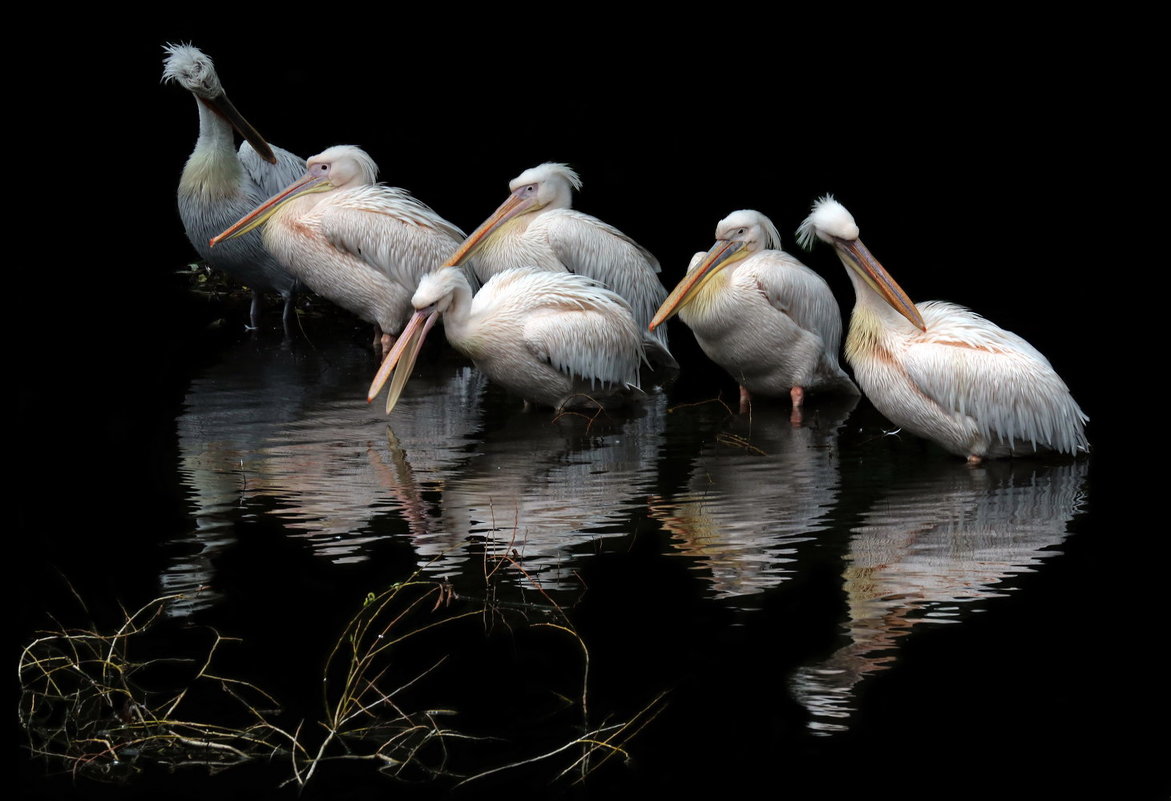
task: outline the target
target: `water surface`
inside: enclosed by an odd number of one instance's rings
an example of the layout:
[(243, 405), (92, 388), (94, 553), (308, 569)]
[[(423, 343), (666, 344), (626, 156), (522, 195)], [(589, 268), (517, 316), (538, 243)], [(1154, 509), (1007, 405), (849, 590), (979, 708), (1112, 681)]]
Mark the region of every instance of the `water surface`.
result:
[[(616, 766), (594, 782), (604, 787), (658, 786), (689, 760), (687, 747), (718, 754), (743, 776), (779, 757), (798, 784), (856, 754), (887, 714), (884, 677), (914, 676), (925, 655), (943, 660), (988, 636), (983, 621), (1008, 622), (999, 671), (1017, 663), (1021, 633), (1011, 626), (1022, 596), (1033, 620), (1056, 602), (1045, 573), (1061, 567), (1067, 539), (1089, 515), (1091, 459), (999, 461), (973, 467), (889, 428), (864, 399), (814, 399), (798, 424), (785, 403), (758, 401), (748, 416), (733, 412), (726, 381), (649, 386), (643, 404), (627, 412), (587, 416), (526, 408), (440, 343), (433, 343), (392, 416), (363, 398), (376, 362), (365, 340), (344, 331), (308, 342), (256, 335), (234, 337), (191, 374), (169, 427), (175, 443), (176, 512), (171, 530), (160, 530), (152, 584), (157, 595), (176, 594), (165, 611), (179, 627), (215, 626), (247, 641), (289, 631), (282, 586), (296, 608), (322, 615), (288, 655), (273, 649), (263, 659), (312, 676), (330, 632), (370, 594), (415, 574), (446, 583), (455, 599), (494, 595), (539, 620), (554, 608), (569, 616), (590, 652), (591, 704), (617, 716), (666, 693), (666, 711), (630, 744), (640, 769)], [(938, 678), (904, 710), (910, 721), (930, 710), (941, 737), (971, 746), (987, 729), (973, 725), (962, 682)], [(1002, 727), (1033, 726), (1048, 712), (1023, 706)], [(879, 759), (907, 731), (888, 727), (867, 759)], [(744, 734), (745, 747), (720, 742), (720, 720)], [(705, 785), (728, 780), (723, 768), (699, 775)], [(994, 677), (993, 686), (1017, 686), (1009, 674)], [(791, 764), (777, 749), (808, 754)], [(1038, 654), (1018, 663), (1037, 671)], [(1054, 666), (1077, 657), (1053, 652)], [(936, 639), (946, 629), (962, 638)]]

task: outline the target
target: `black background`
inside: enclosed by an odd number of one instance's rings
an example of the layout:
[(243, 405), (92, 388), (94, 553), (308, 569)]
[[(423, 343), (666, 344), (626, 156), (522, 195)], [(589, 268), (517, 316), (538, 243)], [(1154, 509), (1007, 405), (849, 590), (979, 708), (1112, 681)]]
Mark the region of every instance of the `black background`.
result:
[[(717, 221), (736, 208), (756, 208), (773, 217), (789, 249), (828, 279), (846, 311), (853, 291), (830, 248), (800, 254), (793, 233), (816, 197), (831, 192), (853, 212), (865, 242), (915, 300), (944, 299), (962, 303), (1023, 336), (1048, 356), (1091, 418), (1093, 537), (1074, 541), (1055, 579), (1061, 592), (1024, 608), (1016, 630), (973, 633), (944, 658), (910, 654), (905, 681), (971, 684), (970, 709), (889, 709), (890, 741), (915, 745), (854, 754), (860, 771), (908, 774), (900, 760), (923, 759), (919, 789), (939, 786), (938, 798), (963, 797), (965, 781), (987, 793), (1009, 767), (949, 764), (931, 745), (931, 730), (952, 715), (988, 719), (946, 749), (951, 756), (1001, 737), (1004, 757), (1059, 794), (1080, 788), (1166, 788), (1165, 773), (1152, 764), (1167, 718), (1160, 599), (1163, 536), (1127, 442), (1137, 440), (1157, 459), (1162, 437), (1153, 378), (1162, 368), (1142, 324), (1154, 311), (1148, 263), (1131, 263), (1120, 245), (1161, 233), (1162, 223), (1123, 185), (1149, 183), (1146, 129), (1134, 116), (1127, 71), (1084, 43), (1109, 33), (1092, 20), (1025, 20), (1015, 15), (962, 20), (851, 20), (838, 11), (797, 24), (777, 8), (757, 18), (731, 7), (694, 20), (677, 15), (635, 27), (599, 7), (548, 9), (526, 18), (459, 17), (450, 7), (413, 21), (389, 6), (370, 20), (342, 8), (312, 11), (279, 36), (265, 34), (276, 9), (251, 10), (237, 19), (171, 25), (137, 18), (123, 33), (109, 16), (75, 37), (45, 39), (24, 110), (12, 123), (9, 258), (12, 345), (17, 352), (18, 533), (36, 544), (16, 587), (26, 601), (64, 552), (92, 556), (96, 568), (151, 546), (151, 524), (115, 543), (92, 540), (94, 509), (159, 492), (158, 509), (174, 515), (156, 439), (174, 415), (201, 344), (200, 318), (175, 271), (193, 258), (174, 207), (174, 187), (197, 134), (196, 104), (184, 90), (160, 83), (164, 43), (190, 41), (213, 57), (232, 101), (271, 142), (306, 157), (340, 142), (361, 145), (379, 162), (382, 181), (405, 188), (468, 231), (505, 199), (509, 179), (544, 160), (568, 161), (585, 181), (574, 205), (619, 227), (659, 257), (668, 289), (682, 275), (692, 253), (710, 246)], [(995, 716), (1035, 698), (1036, 685), (1048, 685), (1040, 707), (1049, 724), (1036, 731), (1004, 732)], [(1039, 653), (1058, 647), (1079, 655), (1066, 676), (1038, 675)], [(684, 370), (711, 370), (679, 326), (672, 341)], [(1020, 676), (996, 674), (1004, 648), (1021, 651)], [(871, 785), (827, 773), (824, 787)], [(37, 621), (42, 610), (22, 602), (22, 621)], [(57, 521), (44, 523), (45, 502), (61, 508)], [(657, 779), (668, 789), (689, 784), (684, 776)], [(1090, 781), (1071, 769), (1094, 763)], [(883, 742), (885, 733), (868, 732), (863, 743)]]

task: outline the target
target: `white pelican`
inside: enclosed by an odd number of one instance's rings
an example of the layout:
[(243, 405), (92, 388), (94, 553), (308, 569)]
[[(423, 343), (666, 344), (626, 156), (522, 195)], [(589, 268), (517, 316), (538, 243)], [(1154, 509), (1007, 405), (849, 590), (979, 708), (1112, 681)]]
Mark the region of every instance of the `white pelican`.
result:
[(214, 245), (239, 236), (263, 224), (263, 242), (279, 262), (313, 291), (379, 328), (378, 340), (384, 355), (412, 312), (411, 299), (421, 276), (442, 264), (463, 239), (463, 232), (402, 189), (375, 183), (378, 168), (367, 153), (356, 146), (336, 145), (309, 159), (306, 174), (261, 204), (210, 241)]
[(510, 182), (511, 194), (499, 208), (469, 236), (451, 263), (457, 265), (474, 253), (478, 259), (473, 271), (484, 284), (496, 273), (515, 267), (531, 267), (585, 275), (613, 291), (628, 302), (645, 337), (648, 358), (651, 364), (673, 370), (679, 368), (668, 349), (665, 328), (650, 334), (647, 327), (654, 312), (667, 294), (659, 278), (660, 264), (651, 253), (617, 229), (596, 218), (571, 208), (573, 190), (582, 188), (579, 176), (567, 164), (548, 162), (525, 171)]
[(422, 278), (412, 300), (416, 311), (377, 374), (368, 393), (368, 401), (376, 397), (393, 370), (394, 378), (388, 391), (387, 414), (394, 408), (428, 331), (441, 315), (449, 344), (469, 358), (490, 379), (523, 398), (528, 403), (560, 409), (617, 407), (640, 395), (639, 369), (644, 360), (641, 329), (636, 323), (628, 304), (621, 297), (584, 276), (530, 268), (511, 268), (493, 275), (475, 295), (463, 270), (446, 265)]
[(653, 330), (676, 313), (691, 329), (704, 352), (740, 383), (740, 411), (747, 412), (752, 395), (791, 397), (794, 420), (798, 421), (806, 392), (833, 392), (858, 395), (858, 389), (837, 363), (842, 333), (841, 312), (826, 281), (791, 255), (780, 250), (780, 235), (769, 218), (755, 210), (737, 210), (718, 223), (715, 244), (705, 253), (696, 253), (686, 275), (649, 322)]
[(1072, 455), (1090, 450), (1083, 428), (1088, 420), (1046, 358), (1022, 338), (1004, 330), (966, 308), (938, 300), (914, 304), (859, 239), (859, 229), (850, 213), (829, 195), (817, 201), (797, 232), (802, 245), (808, 248), (816, 237), (832, 245), (846, 268), (857, 294), (844, 352), (861, 387), (876, 409), (897, 426), (937, 443), (951, 453), (967, 457), (969, 462), (1049, 450)]
[[(279, 148), (271, 147), (239, 113), (226, 96), (211, 59), (192, 45), (166, 45), (163, 80), (175, 82), (195, 95), (199, 116), (199, 134), (194, 149), (183, 168), (178, 189), (178, 209), (186, 234), (197, 253), (213, 267), (239, 279), (253, 291), (250, 325), (257, 328), (261, 293), (274, 290), (284, 297), (283, 323), (288, 327), (297, 280), (266, 251), (258, 235), (246, 236), (212, 253), (208, 240), (274, 192), (304, 172), (305, 160)], [(234, 142), (234, 130), (245, 137), (237, 152)]]

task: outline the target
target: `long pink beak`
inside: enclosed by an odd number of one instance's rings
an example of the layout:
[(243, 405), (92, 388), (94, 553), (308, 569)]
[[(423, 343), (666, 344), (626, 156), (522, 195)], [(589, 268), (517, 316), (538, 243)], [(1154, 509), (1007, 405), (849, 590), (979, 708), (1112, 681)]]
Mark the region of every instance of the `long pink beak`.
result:
[(512, 193), (497, 209), (494, 213), (472, 232), (446, 262), (444, 266), (457, 266), (479, 249), (495, 230), (514, 217), (532, 208), (535, 204), (531, 198), (523, 198), (517, 193)]
[(433, 306), (415, 311), (391, 350), (383, 361), (369, 389), (367, 399), (370, 403), (380, 392), (383, 386), (393, 373), (386, 404), (386, 413), (390, 414), (397, 402), (411, 374), (424, 340), (438, 318), (440, 313)]
[(668, 320), (689, 303), (706, 281), (728, 263), (742, 257), (745, 253), (743, 242), (735, 240), (717, 240), (704, 257), (700, 264), (688, 272), (659, 308), (648, 327), (651, 331)]
[(209, 244), (213, 247), (222, 241), (243, 235), (263, 224), (284, 204), (301, 195), (313, 192), (323, 191), (329, 188), (326, 176), (316, 176), (308, 173), (268, 199), (224, 231), (209, 240)]
[(893, 308), (920, 330), (926, 331), (926, 325), (919, 310), (901, 287), (859, 239), (848, 240), (834, 239), (834, 246), (844, 262), (852, 269)]

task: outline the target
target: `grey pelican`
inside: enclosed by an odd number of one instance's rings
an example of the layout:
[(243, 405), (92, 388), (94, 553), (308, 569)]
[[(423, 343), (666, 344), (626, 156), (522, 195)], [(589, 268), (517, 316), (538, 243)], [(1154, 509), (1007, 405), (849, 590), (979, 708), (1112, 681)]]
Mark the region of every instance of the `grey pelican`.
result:
[[(199, 134), (194, 148), (183, 169), (178, 189), (178, 211), (187, 236), (198, 255), (213, 267), (241, 280), (253, 293), (249, 325), (258, 327), (262, 292), (275, 291), (284, 298), (283, 321), (287, 329), (297, 285), (296, 279), (267, 252), (258, 235), (242, 238), (212, 253), (209, 239), (304, 171), (304, 160), (285, 150), (270, 146), (235, 108), (226, 95), (211, 58), (194, 46), (182, 44), (166, 44), (163, 81), (177, 83), (196, 97), (199, 119)], [(236, 150), (235, 131), (245, 139)]]

